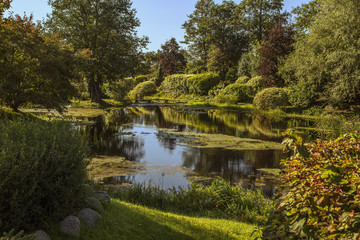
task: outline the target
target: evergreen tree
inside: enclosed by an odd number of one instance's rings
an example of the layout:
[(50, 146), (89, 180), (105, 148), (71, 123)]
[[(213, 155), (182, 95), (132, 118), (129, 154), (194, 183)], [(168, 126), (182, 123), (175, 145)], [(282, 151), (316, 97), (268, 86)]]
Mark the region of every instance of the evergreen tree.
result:
[(180, 47), (175, 38), (171, 38), (170, 40), (165, 42), (165, 44), (161, 45), (161, 49), (159, 53), (159, 62), (162, 68), (165, 77), (166, 76), (171, 75), (177, 73), (182, 73), (186, 67), (186, 63), (184, 55), (180, 52)]

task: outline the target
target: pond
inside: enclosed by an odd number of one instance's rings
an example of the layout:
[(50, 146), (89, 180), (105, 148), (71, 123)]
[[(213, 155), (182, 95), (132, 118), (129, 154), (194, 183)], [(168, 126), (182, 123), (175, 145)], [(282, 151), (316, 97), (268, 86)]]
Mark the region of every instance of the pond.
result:
[[(300, 129), (312, 126), (311, 120), (287, 119), (278, 119), (257, 115), (249, 111), (238, 111), (165, 104), (139, 104), (123, 108), (109, 111), (108, 114), (89, 119), (93, 124), (82, 125), (82, 131), (87, 133), (90, 139), (94, 153), (100, 156), (117, 156), (136, 164), (132, 167), (127, 166), (130, 171), (116, 175), (117, 170), (110, 176), (104, 177), (101, 181), (111, 184), (121, 184), (125, 183), (134, 184), (153, 184), (166, 188), (189, 186), (190, 181), (201, 181), (205, 182), (218, 176), (240, 184), (247, 188), (261, 187), (266, 194), (271, 195), (276, 184), (276, 175), (264, 174), (264, 169), (270, 169), (279, 168), (281, 159), (286, 157), (282, 151), (280, 143), (282, 139), (281, 133), (288, 128)], [(238, 145), (237, 140), (245, 141)]]

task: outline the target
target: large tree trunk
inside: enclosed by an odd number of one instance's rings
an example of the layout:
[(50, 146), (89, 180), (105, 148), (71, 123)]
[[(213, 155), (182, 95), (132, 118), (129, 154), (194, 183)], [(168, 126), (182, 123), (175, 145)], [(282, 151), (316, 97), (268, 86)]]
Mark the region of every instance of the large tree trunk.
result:
[(99, 103), (100, 105), (101, 101), (101, 90), (99, 84), (99, 82), (95, 80), (95, 76), (93, 74), (90, 78), (89, 85), (89, 90), (90, 94), (91, 102)]

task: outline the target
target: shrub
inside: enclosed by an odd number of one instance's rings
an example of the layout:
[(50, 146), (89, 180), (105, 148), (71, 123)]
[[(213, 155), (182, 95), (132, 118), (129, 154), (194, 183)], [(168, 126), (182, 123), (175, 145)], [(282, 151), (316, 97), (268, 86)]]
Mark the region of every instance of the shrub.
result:
[(233, 83), (236, 81), (237, 77), (237, 68), (235, 67), (231, 67), (228, 71), (225, 76), (225, 81), (227, 81)]
[(139, 84), (148, 80), (147, 76), (143, 75), (140, 75), (134, 78), (134, 85), (137, 86)]
[(219, 93), (216, 97), (216, 101), (226, 103), (233, 103), (233, 104), (241, 102), (242, 103), (249, 103), (252, 101), (253, 89), (252, 87), (246, 84), (230, 84), (225, 88), (219, 92)]
[(177, 93), (187, 94), (189, 93), (187, 85), (187, 80), (195, 75), (191, 74), (175, 74), (173, 75), (167, 76), (161, 85), (161, 89), (164, 91), (176, 92)]
[(243, 77), (239, 77), (236, 81), (235, 83), (238, 84), (247, 84), (250, 79), (248, 76), (241, 76)]
[(258, 92), (263, 88), (265, 81), (263, 77), (259, 76), (255, 77), (254, 77), (250, 79), (247, 83), (248, 85), (253, 87), (256, 92)]
[(133, 80), (130, 78), (125, 78), (127, 79), (123, 79), (116, 82), (112, 82), (106, 85), (106, 93), (109, 97), (118, 101), (122, 101), (126, 96), (133, 86)]
[(11, 229), (20, 230), (31, 230), (50, 218), (56, 220), (66, 216), (83, 200), (83, 184), (87, 177), (86, 169), (87, 163), (85, 159), (88, 147), (78, 131), (68, 123), (60, 121), (49, 122), (37, 120), (28, 121), (20, 120), (3, 120), (0, 124), (0, 147), (1, 151), (0, 158), (0, 229), (7, 231)]
[(360, 177), (360, 137), (355, 134), (348, 134), (334, 140), (317, 140), (311, 143), (307, 146), (304, 146), (301, 138), (292, 136), (292, 132), (288, 132), (288, 146), (295, 147), (295, 152), (293, 156), (287, 159), (282, 162), (285, 168), (282, 175), (282, 181), (281, 192), (276, 204), (276, 210), (274, 215), (269, 221), (270, 224), (265, 231), (266, 239), (359, 239), (360, 235), (359, 231), (360, 227), (360, 197), (359, 193)]
[(137, 98), (141, 98), (145, 96), (150, 96), (156, 93), (156, 86), (154, 82), (152, 81), (148, 81), (141, 83), (137, 85), (134, 89), (132, 93), (133, 97)]
[(272, 202), (264, 197), (260, 190), (256, 191), (244, 189), (240, 186), (231, 185), (228, 181), (219, 178), (208, 186), (203, 186), (199, 184), (192, 183), (187, 189), (169, 189), (166, 191), (158, 186), (152, 186), (136, 185), (130, 188), (118, 188), (110, 191), (111, 195), (122, 200), (155, 208), (165, 211), (168, 211), (191, 215), (202, 216), (218, 217), (230, 219), (235, 219), (251, 223), (264, 224), (273, 208)]
[(253, 104), (256, 108), (263, 110), (273, 109), (277, 108), (281, 106), (286, 106), (288, 103), (288, 95), (286, 90), (282, 88), (279, 88), (274, 87), (270, 88), (267, 88), (257, 93), (254, 99)]
[(194, 94), (203, 95), (207, 95), (210, 89), (211, 89), (216, 86), (220, 82), (220, 78), (218, 74), (210, 72), (206, 73), (198, 74), (192, 77), (187, 80), (187, 84), (189, 91), (189, 93)]

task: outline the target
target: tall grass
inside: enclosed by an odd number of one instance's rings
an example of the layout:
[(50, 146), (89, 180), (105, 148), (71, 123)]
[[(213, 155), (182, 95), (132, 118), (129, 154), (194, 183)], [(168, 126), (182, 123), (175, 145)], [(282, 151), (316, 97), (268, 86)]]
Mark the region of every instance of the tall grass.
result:
[(246, 190), (238, 185), (232, 185), (223, 179), (219, 178), (208, 186), (193, 183), (187, 188), (171, 189), (165, 190), (156, 186), (135, 185), (134, 187), (117, 189), (115, 188), (108, 190), (113, 197), (129, 202), (139, 204), (145, 206), (167, 211), (195, 216), (202, 216), (218, 218), (233, 219), (245, 222), (257, 224), (265, 224), (273, 208), (272, 201), (263, 196), (260, 190), (255, 191), (251, 190)]

